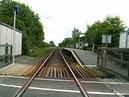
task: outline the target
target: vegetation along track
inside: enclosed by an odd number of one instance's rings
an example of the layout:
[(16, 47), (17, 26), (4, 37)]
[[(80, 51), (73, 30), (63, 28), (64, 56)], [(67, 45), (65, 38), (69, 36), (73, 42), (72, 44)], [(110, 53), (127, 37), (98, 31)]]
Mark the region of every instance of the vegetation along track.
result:
[[(79, 72), (79, 68), (75, 65), (75, 68), (73, 64), (73, 67), (72, 65), (70, 66), (69, 62), (67, 62), (64, 56), (59, 49), (54, 49), (56, 50), (53, 50), (43, 62), (36, 70), (33, 70), (30, 75), (31, 75), (30, 79), (26, 82), (26, 85), (25, 83), (23, 87), (22, 85), (22, 88), (18, 90), (14, 96), (15, 97), (21, 97), (27, 89), (31, 83), (34, 79), (34, 78), (38, 76), (39, 77), (56, 77), (63, 78), (61, 77), (69, 78), (73, 78), (77, 85), (80, 91), (84, 97), (89, 97), (87, 93), (80, 82), (77, 77), (85, 77), (81, 74), (85, 72), (82, 68), (82, 71), (81, 68)], [(74, 69), (77, 68), (78, 68), (78, 69)]]

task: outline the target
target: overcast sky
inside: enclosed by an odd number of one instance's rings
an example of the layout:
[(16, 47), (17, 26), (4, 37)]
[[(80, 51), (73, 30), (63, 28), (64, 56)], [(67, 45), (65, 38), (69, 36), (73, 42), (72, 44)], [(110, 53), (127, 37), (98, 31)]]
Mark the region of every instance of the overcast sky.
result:
[(98, 20), (103, 20), (107, 15), (116, 16), (120, 16), (120, 17), (128, 27), (129, 25), (129, 0), (15, 0), (26, 4), (29, 5), (32, 10), (39, 14), (39, 16), (41, 19), (41, 21), (44, 26), (45, 37), (45, 41), (48, 42), (53, 40), (56, 44), (56, 45), (60, 42), (65, 38), (67, 37), (71, 37), (72, 30), (73, 30), (75, 26), (76, 28), (80, 29), (83, 33), (86, 29), (86, 25), (89, 24), (91, 24)]

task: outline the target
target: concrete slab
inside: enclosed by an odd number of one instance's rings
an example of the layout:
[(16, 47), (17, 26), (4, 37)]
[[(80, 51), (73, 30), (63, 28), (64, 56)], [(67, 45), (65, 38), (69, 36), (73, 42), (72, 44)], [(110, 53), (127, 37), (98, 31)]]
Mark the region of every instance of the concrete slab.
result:
[(15, 63), (23, 64), (27, 64), (34, 65), (38, 62), (38, 58), (36, 57), (24, 56), (25, 55), (18, 57), (15, 59)]
[(97, 54), (93, 52), (89, 51), (82, 50), (78, 49), (66, 48), (65, 49), (69, 51), (72, 50), (73, 50), (84, 66), (85, 65), (92, 66), (96, 66), (97, 64)]

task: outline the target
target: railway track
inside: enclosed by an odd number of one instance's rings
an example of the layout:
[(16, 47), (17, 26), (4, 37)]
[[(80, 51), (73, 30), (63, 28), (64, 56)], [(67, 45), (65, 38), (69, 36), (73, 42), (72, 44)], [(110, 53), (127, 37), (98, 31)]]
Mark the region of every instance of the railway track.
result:
[[(37, 77), (50, 78), (48, 77), (55, 78), (68, 78), (68, 79), (72, 77), (72, 76), (69, 71), (65, 63), (64, 64), (64, 60), (61, 55), (59, 51), (59, 50), (56, 49), (53, 53), (49, 59), (42, 68), (38, 75), (37, 76)], [(86, 79), (87, 78), (92, 77), (89, 71), (87, 71), (78, 64), (77, 63), (75, 59), (70, 59), (66, 54), (65, 57), (66, 59), (73, 71), (76, 75), (78, 78)], [(33, 68), (33, 70), (30, 70), (32, 71), (28, 73), (28, 76), (33, 76), (31, 75), (35, 72), (36, 68)]]
[(73, 78), (73, 79), (78, 87), (80, 91), (80, 92), (83, 96), (84, 97), (89, 97), (87, 93), (80, 82), (78, 78), (84, 78), (88, 76), (88, 75), (84, 69), (74, 64), (73, 65), (69, 64), (69, 61), (68, 63), (64, 56), (59, 49), (54, 49), (47, 57), (38, 68), (35, 69), (31, 71), (29, 75), (31, 75), (30, 79), (15, 93), (14, 97), (22, 97), (36, 76), (37, 77), (51, 77), (66, 78), (70, 79), (68, 78)]

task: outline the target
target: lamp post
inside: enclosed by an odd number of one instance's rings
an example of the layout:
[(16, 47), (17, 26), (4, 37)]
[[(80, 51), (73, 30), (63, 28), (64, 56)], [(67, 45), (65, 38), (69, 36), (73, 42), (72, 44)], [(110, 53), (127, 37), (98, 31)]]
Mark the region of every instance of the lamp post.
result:
[(15, 60), (15, 39), (16, 35), (15, 31), (16, 23), (16, 14), (20, 13), (20, 7), (18, 6), (14, 6), (13, 10), (14, 16), (14, 20), (13, 25), (14, 23), (13, 28), (13, 40), (12, 53), (12, 59), (13, 57), (12, 61), (14, 64)]
[(84, 45), (84, 39), (83, 39), (85, 36), (82, 32), (79, 36), (79, 48), (82, 48)]

